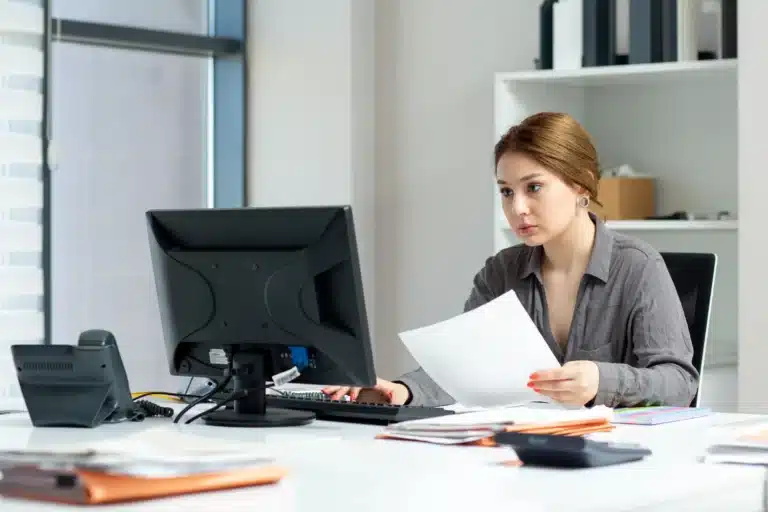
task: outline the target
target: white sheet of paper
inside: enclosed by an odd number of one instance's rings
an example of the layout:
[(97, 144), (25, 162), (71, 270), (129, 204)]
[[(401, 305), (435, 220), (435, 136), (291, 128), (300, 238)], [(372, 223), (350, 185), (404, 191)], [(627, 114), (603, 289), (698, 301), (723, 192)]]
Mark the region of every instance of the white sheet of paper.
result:
[(561, 366), (541, 334), (523, 307), (513, 290), (477, 308), (442, 322), (400, 333), (400, 338), (415, 359), (433, 380), (458, 402), (465, 406), (495, 407), (546, 398), (527, 387), (528, 378), (533, 371)]

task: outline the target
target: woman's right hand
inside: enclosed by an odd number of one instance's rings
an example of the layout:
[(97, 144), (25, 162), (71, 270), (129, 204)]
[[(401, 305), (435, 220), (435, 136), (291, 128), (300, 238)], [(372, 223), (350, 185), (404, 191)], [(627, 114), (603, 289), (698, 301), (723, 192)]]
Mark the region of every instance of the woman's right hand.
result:
[(351, 400), (372, 403), (387, 403), (395, 405), (402, 405), (410, 398), (410, 391), (405, 385), (378, 378), (375, 387), (369, 388), (335, 386), (323, 387), (322, 392), (329, 396), (331, 399), (338, 400), (347, 394)]

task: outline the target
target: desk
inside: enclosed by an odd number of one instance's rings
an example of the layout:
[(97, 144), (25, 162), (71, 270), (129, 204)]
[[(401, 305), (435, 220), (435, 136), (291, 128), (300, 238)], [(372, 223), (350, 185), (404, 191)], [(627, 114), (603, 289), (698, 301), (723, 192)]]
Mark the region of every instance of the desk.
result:
[[(410, 442), (373, 439), (380, 427), (320, 422), (301, 427), (262, 430), (173, 424), (167, 419), (152, 418), (143, 422), (106, 425), (93, 430), (33, 428), (26, 414), (0, 416), (0, 444), (3, 448), (115, 438), (153, 428), (209, 440), (263, 442), (292, 472), (277, 486), (204, 494), (93, 509), (101, 511), (144, 511), (355, 512), (390, 512), (473, 511), (481, 508), (521, 511), (563, 510), (574, 511), (678, 510), (715, 511), (762, 510), (764, 472), (762, 468), (697, 463), (708, 427), (746, 419), (747, 415), (720, 415), (653, 427), (619, 426), (612, 435), (645, 443), (655, 455), (639, 463), (586, 470), (553, 470), (498, 466), (497, 462), (510, 458), (504, 449), (449, 447)], [(2, 512), (40, 512), (75, 508), (0, 498)]]

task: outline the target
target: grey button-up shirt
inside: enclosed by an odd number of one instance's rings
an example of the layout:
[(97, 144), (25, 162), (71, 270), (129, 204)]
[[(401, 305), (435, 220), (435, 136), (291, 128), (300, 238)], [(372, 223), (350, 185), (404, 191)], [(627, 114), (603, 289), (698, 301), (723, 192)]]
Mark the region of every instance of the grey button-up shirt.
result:
[[(699, 375), (692, 363), (693, 349), (687, 324), (679, 297), (661, 255), (647, 243), (610, 230), (592, 215), (597, 228), (591, 257), (581, 283), (566, 347), (562, 349), (551, 332), (541, 271), (542, 247), (514, 246), (503, 250), (488, 259), (474, 279), (474, 286), (465, 304), (464, 311), (475, 308), (511, 290), (515, 291), (524, 307), (559, 361), (586, 360), (595, 361), (599, 370), (599, 386), (593, 405), (603, 404), (612, 407), (652, 404), (689, 406), (697, 390)], [(410, 388), (412, 405), (446, 405), (455, 400), (438, 386), (420, 367), (396, 380)], [(514, 343), (514, 336), (511, 332), (510, 343)]]

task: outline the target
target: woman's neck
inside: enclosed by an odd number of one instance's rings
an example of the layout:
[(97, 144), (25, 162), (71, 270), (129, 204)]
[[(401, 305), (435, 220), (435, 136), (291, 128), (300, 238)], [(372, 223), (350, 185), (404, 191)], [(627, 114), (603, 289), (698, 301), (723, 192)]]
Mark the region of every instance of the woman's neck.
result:
[(595, 237), (596, 227), (586, 211), (575, 218), (564, 232), (557, 237), (544, 244), (544, 258), (542, 263), (549, 270), (570, 274), (575, 272), (582, 273), (586, 270), (591, 255)]

